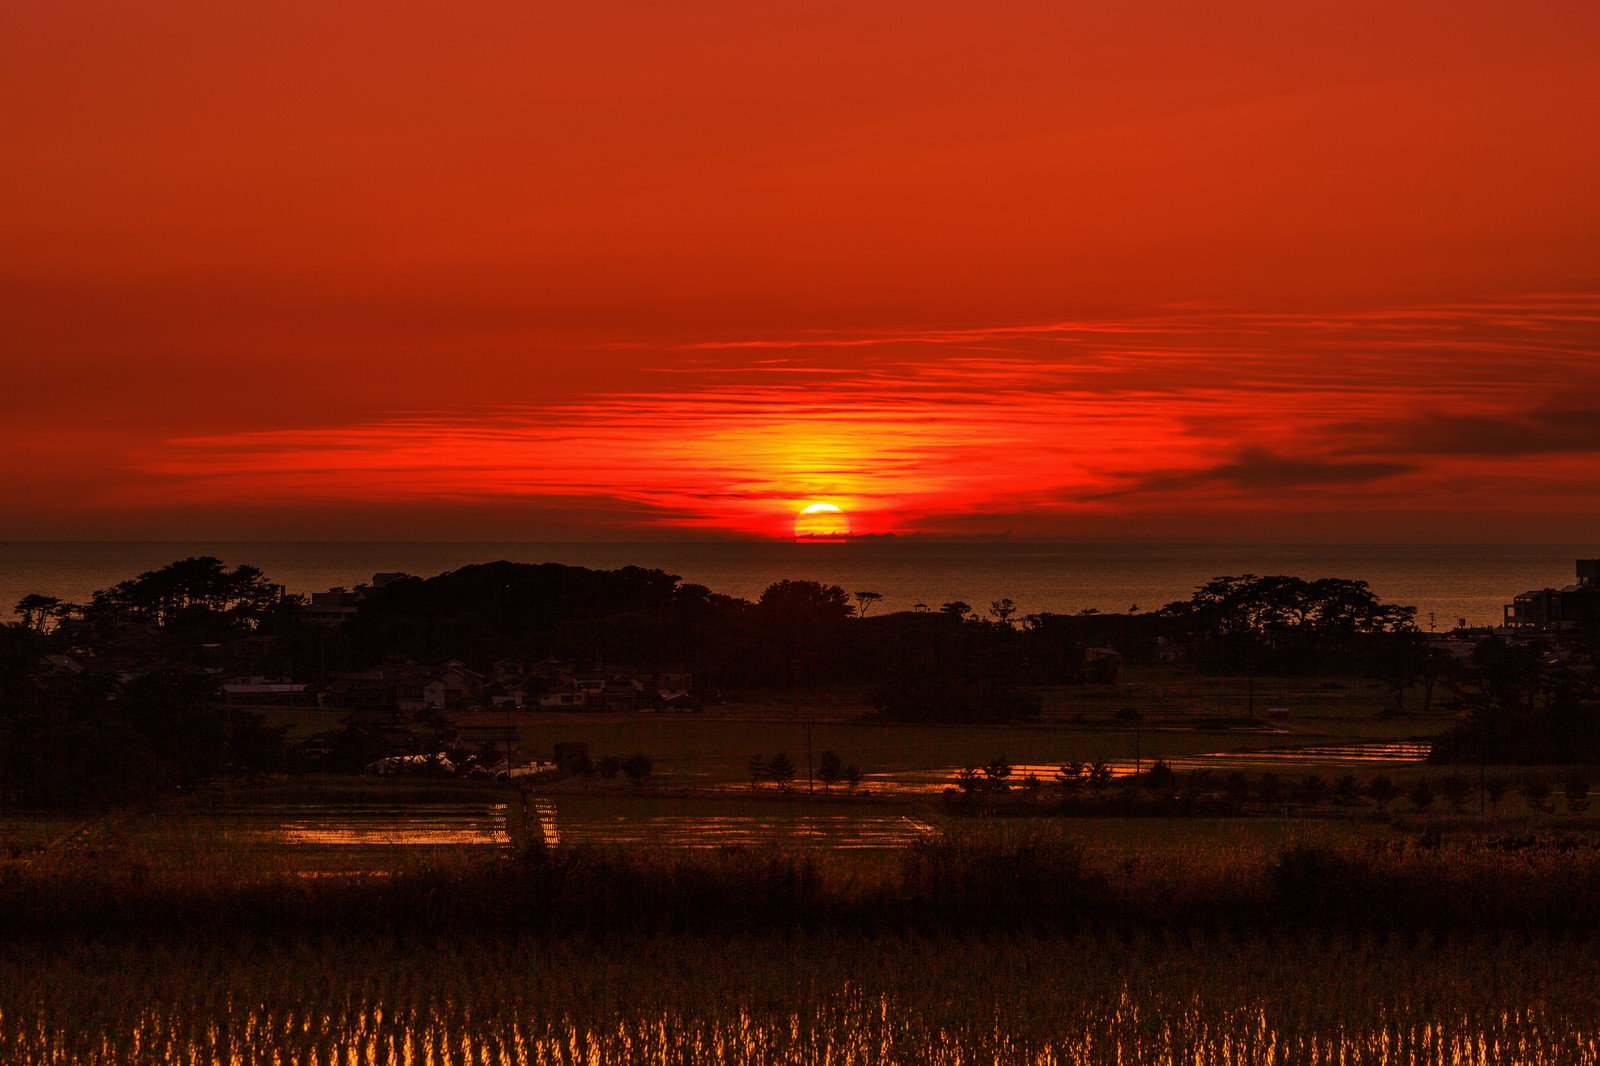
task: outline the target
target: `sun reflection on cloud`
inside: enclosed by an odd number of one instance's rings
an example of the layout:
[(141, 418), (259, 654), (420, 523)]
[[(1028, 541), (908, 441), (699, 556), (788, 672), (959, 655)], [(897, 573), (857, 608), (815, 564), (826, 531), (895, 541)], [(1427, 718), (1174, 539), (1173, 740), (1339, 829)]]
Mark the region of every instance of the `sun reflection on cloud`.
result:
[(830, 502), (813, 502), (803, 507), (795, 520), (794, 531), (796, 539), (819, 540), (837, 540), (849, 537), (852, 531), (848, 515), (837, 504)]
[[(143, 482), (114, 504), (190, 504), (200, 501), (296, 506), (312, 501), (610, 501), (627, 522), (784, 537), (807, 502), (834, 501), (848, 512), (855, 534), (971, 528), (987, 515), (1024, 516), (1059, 527), (1084, 516), (1193, 508), (1261, 514), (1288, 507), (1337, 517), (1359, 506), (1447, 505), (1470, 494), (1460, 486), (1490, 470), (1511, 476), (1522, 461), (1531, 486), (1560, 478), (1600, 451), (1588, 427), (1600, 419), (1559, 398), (1600, 394), (1600, 375), (1590, 358), (1554, 358), (1553, 351), (1583, 349), (1600, 300), (1546, 299), (1488, 309), (1426, 308), (1357, 316), (1249, 316), (1184, 312), (1125, 328), (1077, 324), (989, 330), (1006, 351), (971, 352), (980, 330), (929, 331), (929, 343), (955, 347), (935, 358), (905, 354), (899, 334), (878, 354), (795, 351), (729, 366), (666, 369), (659, 388), (596, 396), (584, 402), (412, 414), (342, 426), (186, 438), (140, 459)], [(1464, 347), (1498, 351), (1497, 368), (1459, 358)]]
[(838, 386), (799, 395), (792, 389), (707, 388), (695, 395), (612, 397), (569, 407), (407, 418), (326, 430), (271, 432), (184, 440), (146, 466), (167, 483), (140, 489), (147, 500), (155, 497), (271, 500), (449, 498), (591, 494), (611, 496), (663, 509), (675, 524), (782, 536), (803, 502), (827, 498), (848, 506), (857, 532), (890, 532), (966, 506), (981, 508), (1000, 498), (1025, 499), (1042, 488), (1089, 487), (1097, 480), (1082, 463), (1086, 453), (1133, 456), (1182, 432), (1180, 421), (1130, 400), (1111, 407), (1091, 395), (999, 393), (953, 398), (908, 383)]

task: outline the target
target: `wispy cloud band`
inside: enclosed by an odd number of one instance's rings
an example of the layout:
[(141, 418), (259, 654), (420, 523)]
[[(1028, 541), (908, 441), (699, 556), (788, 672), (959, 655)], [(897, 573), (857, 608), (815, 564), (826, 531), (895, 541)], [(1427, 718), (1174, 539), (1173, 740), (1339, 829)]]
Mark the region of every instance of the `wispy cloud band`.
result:
[[(270, 500), (605, 499), (683, 526), (777, 533), (805, 501), (831, 499), (857, 514), (858, 529), (925, 529), (972, 524), (986, 514), (1033, 515), (1041, 526), (1114, 511), (1293, 507), (1334, 513), (1406, 499), (1414, 506), (1461, 510), (1468, 486), (1535, 462), (1545, 492), (1600, 454), (1600, 407), (1573, 398), (1600, 395), (1600, 296), (1560, 294), (1470, 306), (1438, 306), (1336, 315), (1263, 315), (1186, 309), (1131, 322), (1083, 322), (696, 342), (665, 353), (652, 386), (560, 404), (509, 403), (493, 409), (419, 411), (347, 425), (184, 438), (139, 459), (142, 499), (159, 503), (209, 498)], [(728, 351), (782, 353), (728, 361)]]

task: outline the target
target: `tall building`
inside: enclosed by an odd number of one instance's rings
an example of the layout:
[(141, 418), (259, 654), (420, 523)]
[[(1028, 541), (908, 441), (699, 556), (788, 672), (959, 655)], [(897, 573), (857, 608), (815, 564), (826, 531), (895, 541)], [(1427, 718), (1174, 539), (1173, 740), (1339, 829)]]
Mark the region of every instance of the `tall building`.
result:
[(1562, 588), (1547, 588), (1528, 591), (1518, 595), (1505, 608), (1504, 622), (1507, 627), (1541, 629), (1569, 629), (1584, 625), (1600, 624), (1600, 559), (1581, 559), (1576, 561), (1576, 583)]

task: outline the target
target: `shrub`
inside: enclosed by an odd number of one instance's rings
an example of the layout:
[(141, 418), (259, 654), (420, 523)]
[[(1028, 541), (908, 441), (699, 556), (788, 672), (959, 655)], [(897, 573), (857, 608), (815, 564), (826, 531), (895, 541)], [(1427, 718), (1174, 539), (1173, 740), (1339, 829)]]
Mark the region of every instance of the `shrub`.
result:
[(1146, 773), (1145, 778), (1146, 785), (1153, 791), (1164, 792), (1173, 789), (1175, 774), (1165, 760), (1157, 759)]
[(1386, 775), (1376, 775), (1370, 781), (1368, 787), (1368, 794), (1382, 811), (1398, 796), (1398, 790), (1391, 778)]
[(1445, 778), (1442, 784), (1442, 792), (1453, 811), (1460, 812), (1465, 810), (1472, 797), (1474, 790), (1472, 783), (1460, 773), (1452, 773)]
[(1589, 784), (1586, 778), (1579, 776), (1574, 776), (1567, 780), (1564, 787), (1564, 792), (1567, 810), (1571, 813), (1577, 814), (1585, 811), (1590, 807), (1589, 792)]
[(818, 757), (817, 778), (824, 786), (826, 791), (844, 778), (844, 765), (838, 754), (831, 750), (825, 750)]
[(1496, 776), (1487, 779), (1485, 786), (1485, 791), (1488, 802), (1492, 807), (1497, 808), (1504, 799), (1509, 788), (1509, 784), (1504, 777)]
[(1104, 877), (1088, 869), (1081, 846), (1064, 838), (1030, 835), (1015, 839), (995, 834), (974, 832), (930, 839), (908, 848), (900, 865), (902, 898), (913, 912), (942, 927), (1006, 928), (1039, 925), (1053, 928), (1076, 927), (1102, 908), (1108, 891)]
[(1410, 801), (1417, 810), (1426, 810), (1432, 807), (1435, 796), (1432, 784), (1427, 777), (1419, 777), (1407, 794)]
[(653, 761), (649, 756), (642, 753), (636, 753), (623, 762), (621, 767), (623, 772), (631, 783), (637, 786), (641, 786), (650, 778), (653, 768)]
[(1519, 794), (1525, 799), (1531, 809), (1544, 813), (1550, 813), (1554, 808), (1549, 799), (1552, 791), (1550, 784), (1546, 781), (1540, 779), (1524, 783), (1518, 790)]

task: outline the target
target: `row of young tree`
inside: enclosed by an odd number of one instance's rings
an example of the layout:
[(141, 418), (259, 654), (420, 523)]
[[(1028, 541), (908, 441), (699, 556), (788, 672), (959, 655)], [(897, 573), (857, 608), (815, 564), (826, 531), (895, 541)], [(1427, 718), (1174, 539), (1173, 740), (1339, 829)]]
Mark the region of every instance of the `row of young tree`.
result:
[(1590, 810), (1590, 776), (1580, 769), (1567, 768), (1554, 780), (1543, 771), (1523, 772), (1515, 781), (1500, 773), (1467, 774), (1457, 770), (1440, 777), (1422, 774), (1397, 781), (1385, 772), (1362, 777), (1350, 771), (1330, 777), (1314, 772), (1292, 777), (1269, 771), (1250, 773), (1238, 770), (1221, 773), (1206, 769), (1177, 771), (1158, 758), (1141, 772), (1119, 776), (1105, 762), (1064, 764), (1043, 775), (1031, 770), (1019, 776), (1003, 756), (984, 765), (964, 767), (945, 800), (954, 813), (1016, 814), (1054, 811), (1066, 814), (1237, 814), (1245, 811), (1366, 807), (1385, 812), (1401, 800), (1409, 811), (1422, 812), (1446, 805), (1454, 813), (1498, 809), (1514, 794), (1528, 810), (1554, 814), (1558, 795), (1567, 813), (1580, 814)]
[[(818, 755), (815, 766), (807, 765), (805, 772), (807, 786), (822, 785), (825, 792), (831, 791), (834, 786), (842, 785), (853, 792), (860, 786), (864, 774), (856, 763), (847, 763), (833, 750), (825, 750)], [(774, 784), (784, 791), (795, 785), (801, 774), (801, 768), (795, 759), (786, 752), (781, 751), (769, 757), (759, 753), (751, 757), (747, 764), (752, 788), (758, 788), (764, 783)]]

